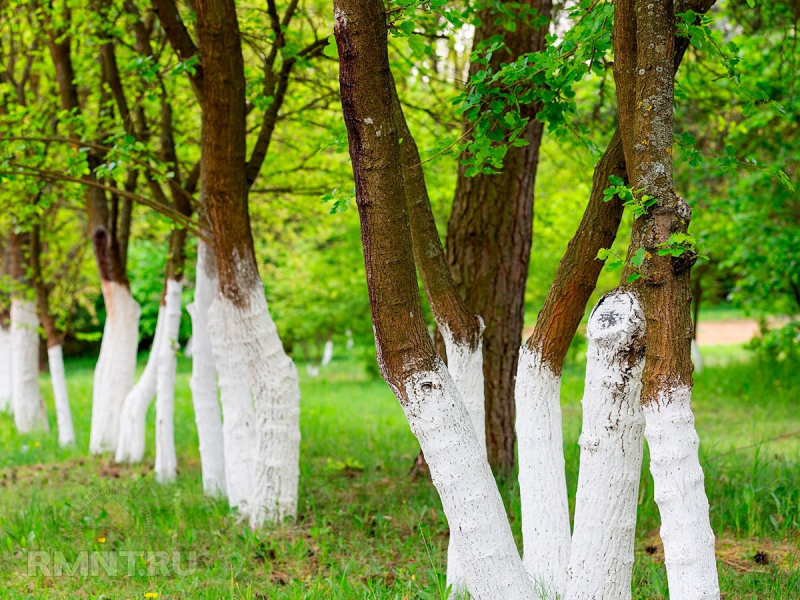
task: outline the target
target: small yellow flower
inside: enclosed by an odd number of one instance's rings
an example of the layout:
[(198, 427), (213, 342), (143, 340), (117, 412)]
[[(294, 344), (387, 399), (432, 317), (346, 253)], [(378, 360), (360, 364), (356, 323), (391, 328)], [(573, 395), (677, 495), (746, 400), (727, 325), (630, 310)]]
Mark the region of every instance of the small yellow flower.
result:
[(38, 448), (41, 444), (38, 441), (34, 443), (34, 446)]
[(150, 598), (154, 599), (159, 597), (159, 594), (155, 592), (149, 592), (145, 593), (145, 598)]
[(99, 537), (98, 539), (97, 537), (97, 542), (101, 543), (99, 544), (104, 544), (106, 542), (106, 538), (104, 537)]

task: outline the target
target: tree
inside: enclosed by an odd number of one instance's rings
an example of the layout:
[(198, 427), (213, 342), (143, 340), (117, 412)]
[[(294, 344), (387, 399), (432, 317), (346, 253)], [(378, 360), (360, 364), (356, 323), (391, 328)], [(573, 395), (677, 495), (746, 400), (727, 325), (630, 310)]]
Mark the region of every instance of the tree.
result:
[[(447, 230), (447, 255), (453, 277), (469, 310), (482, 317), (486, 325), (483, 344), (486, 415), (486, 436), (490, 462), (496, 470), (510, 471), (514, 464), (514, 383), (517, 370), (517, 350), (521, 341), (524, 315), (524, 297), (533, 234), (532, 230), (534, 186), (543, 126), (535, 117), (540, 108), (536, 102), (523, 107), (521, 117), (532, 120), (522, 137), (527, 144), (507, 149), (500, 172), (482, 171), (471, 177), (463, 155), (459, 170), (452, 210)], [(506, 15), (490, 5), (483, 9), (473, 43), (474, 50), (495, 43), (497, 36), (502, 36), (504, 46), (496, 48), (491, 54), (488, 66), (493, 69), (523, 54), (541, 51), (544, 47), (552, 6), (550, 0), (531, 0), (518, 5), (508, 5)], [(470, 66), (471, 76), (484, 69), (482, 62), (473, 61)]]

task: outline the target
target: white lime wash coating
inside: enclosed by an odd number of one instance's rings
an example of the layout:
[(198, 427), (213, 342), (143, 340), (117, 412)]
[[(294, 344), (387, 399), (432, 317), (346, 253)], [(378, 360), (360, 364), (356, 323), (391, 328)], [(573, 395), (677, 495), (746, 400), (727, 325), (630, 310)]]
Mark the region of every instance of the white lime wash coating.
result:
[(103, 281), (102, 288), (107, 314), (103, 334), (100, 353), (94, 372), (90, 451), (94, 454), (109, 452), (115, 452), (119, 437), (119, 422), (123, 403), (134, 382), (138, 341), (138, 332), (140, 308), (127, 286), (114, 282)]
[(48, 348), (48, 361), (55, 406), (58, 432), (59, 446), (65, 447), (75, 443), (75, 436), (72, 415), (69, 401), (62, 349), (62, 345), (58, 344)]
[(601, 299), (591, 314), (587, 328), (588, 347), (583, 408), (583, 427), (579, 442), (581, 453), (572, 542), (565, 598), (569, 600), (623, 600), (631, 597), (631, 587), (638, 494), (643, 448), (644, 418), (640, 404), (641, 376), (644, 364), (645, 317), (637, 298), (631, 293), (612, 292)]
[(11, 354), (12, 376), (12, 402), (15, 423), (18, 433), (30, 433), (34, 431), (47, 429), (46, 415), (39, 391), (38, 376), (39, 352), (39, 338), (38, 331), (39, 321), (34, 303), (21, 298), (13, 298), (11, 302)]
[(4, 324), (0, 324), (0, 412), (10, 412), (12, 409), (12, 376), (11, 353), (11, 334), (10, 327)]

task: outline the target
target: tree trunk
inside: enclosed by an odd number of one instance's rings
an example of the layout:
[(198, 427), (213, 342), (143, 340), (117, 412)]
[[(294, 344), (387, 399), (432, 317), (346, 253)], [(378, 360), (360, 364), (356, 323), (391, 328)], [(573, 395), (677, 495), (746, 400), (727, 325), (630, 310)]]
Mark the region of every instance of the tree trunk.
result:
[(340, 59), (340, 88), (354, 174), (369, 295), (381, 373), (397, 397), (424, 452), (452, 531), (459, 531), (457, 550), (470, 594), (476, 599), (535, 598), (533, 587), (523, 569), (488, 462), (457, 389), (436, 350), (423, 321), (416, 277), (397, 131), (392, 112), (392, 96), (388, 62), (386, 16), (380, 0), (337, 0), (334, 5), (334, 28)]
[(709, 511), (698, 454), (698, 439), (690, 406), (692, 384), (691, 342), (692, 337), (690, 269), (694, 261), (693, 252), (684, 252), (679, 256), (659, 255), (659, 249), (669, 242), (670, 236), (687, 232), (691, 214), (688, 204), (675, 194), (672, 163), (674, 86), (673, 69), (673, 47), (675, 26), (672, 1), (621, 0), (615, 4), (615, 75), (620, 106), (627, 105), (619, 114), (624, 148), (633, 186), (655, 198), (656, 202), (645, 214), (634, 221), (629, 255), (641, 247), (646, 251), (638, 291), (644, 303), (647, 324), (645, 365), (642, 377), (641, 400), (644, 410), (656, 499), (662, 518), (661, 534), (664, 545), (670, 595), (672, 599), (720, 598), (714, 551), (714, 536), (710, 526)]
[[(86, 207), (90, 234), (101, 280), (102, 291), (107, 314), (100, 353), (94, 375), (90, 451), (96, 454), (115, 451), (119, 434), (119, 418), (126, 395), (133, 385), (138, 344), (138, 328), (140, 308), (131, 294), (123, 260), (128, 249), (120, 246), (121, 240), (127, 245), (128, 233), (120, 230), (117, 223), (110, 223), (107, 200), (103, 191), (91, 186), (86, 189)], [(68, 9), (59, 18), (62, 27), (55, 27), (49, 14), (43, 12), (43, 24), (48, 36), (50, 53), (55, 67), (62, 109), (72, 113), (80, 113), (75, 73), (71, 59), (70, 38), (67, 29), (71, 15)], [(95, 171), (101, 161), (90, 152), (88, 158), (90, 171), (85, 177), (92, 182), (96, 182)], [(70, 136), (79, 141), (79, 135), (73, 130)]]
[(44, 330), (47, 346), (48, 362), (56, 412), (59, 442), (62, 447), (69, 446), (75, 442), (74, 427), (68, 394), (61, 342), (62, 338), (57, 329), (55, 319), (51, 313), (49, 300), (50, 288), (43, 278), (41, 262), (41, 231), (40, 224), (36, 223), (32, 228), (31, 235), (31, 244), (30, 263), (39, 316)]
[(248, 212), (248, 188), (246, 169), (245, 78), (240, 36), (234, 3), (230, 0), (198, 0), (196, 4), (199, 44), (205, 76), (203, 108), (203, 161), (202, 188), (213, 233), (218, 276), (218, 289), (209, 313), (209, 324), (222, 397), (229, 500), (255, 529), (266, 520), (277, 521), (295, 514), (299, 473), (299, 380), (295, 366), (284, 350), (269, 312), (257, 268)]
[(202, 240), (198, 242), (194, 302), (187, 307), (192, 319), (192, 373), (190, 381), (199, 442), (204, 492), (211, 496), (226, 495), (225, 451), (217, 381), (217, 371), (214, 359), (209, 328), (208, 312), (213, 300), (217, 286), (216, 275), (216, 264), (212, 248)]
[(575, 512), (575, 523), (568, 568), (565, 599), (603, 598), (621, 600), (631, 597), (631, 580), (633, 565), (638, 493), (643, 445), (644, 419), (639, 401), (644, 354), (645, 325), (643, 312), (635, 295), (623, 292), (614, 292), (601, 298), (590, 317), (587, 332), (589, 343), (587, 354), (586, 379), (583, 401), (583, 429), (579, 442), (581, 449), (580, 467)]
[(6, 313), (6, 317), (0, 320), (0, 412), (7, 412), (12, 410), (12, 388), (11, 341), (10, 314)]
[[(523, 137), (530, 145), (508, 149), (501, 174), (496, 175), (482, 174), (466, 178), (464, 166), (460, 166), (452, 210), (447, 231), (447, 256), (454, 279), (469, 310), (483, 318), (486, 328), (483, 334), (483, 365), (485, 385), (486, 435), (490, 463), (495, 470), (510, 471), (514, 464), (514, 385), (524, 317), (524, 300), (533, 230), (533, 194), (543, 125), (534, 119), (538, 106), (530, 105), (523, 108), (522, 115), (532, 120)], [(497, 35), (504, 37), (509, 51), (495, 51), (489, 64), (494, 68), (523, 54), (544, 49), (547, 26), (534, 30), (521, 18), (515, 32), (509, 32), (497, 23), (491, 8), (481, 12), (482, 24), (476, 29), (474, 46)], [(541, 15), (550, 18), (551, 0), (527, 0), (522, 7), (536, 9)], [(484, 65), (473, 63), (470, 68), (471, 75), (483, 69)]]
[(174, 411), (178, 340), (181, 317), (181, 298), (183, 283), (169, 278), (166, 283), (166, 291), (163, 309), (164, 327), (161, 333), (162, 337), (157, 351), (158, 355), (156, 398), (156, 447), (155, 470), (156, 480), (160, 483), (168, 483), (175, 479), (177, 471), (177, 459), (174, 438)]

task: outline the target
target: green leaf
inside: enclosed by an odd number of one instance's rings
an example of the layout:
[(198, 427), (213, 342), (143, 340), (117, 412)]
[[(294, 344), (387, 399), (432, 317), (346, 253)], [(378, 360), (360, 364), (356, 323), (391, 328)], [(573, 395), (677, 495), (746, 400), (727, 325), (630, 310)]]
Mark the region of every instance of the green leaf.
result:
[(627, 281), (629, 283), (631, 283), (637, 280), (641, 277), (641, 274), (637, 273), (633, 273), (628, 276)]

